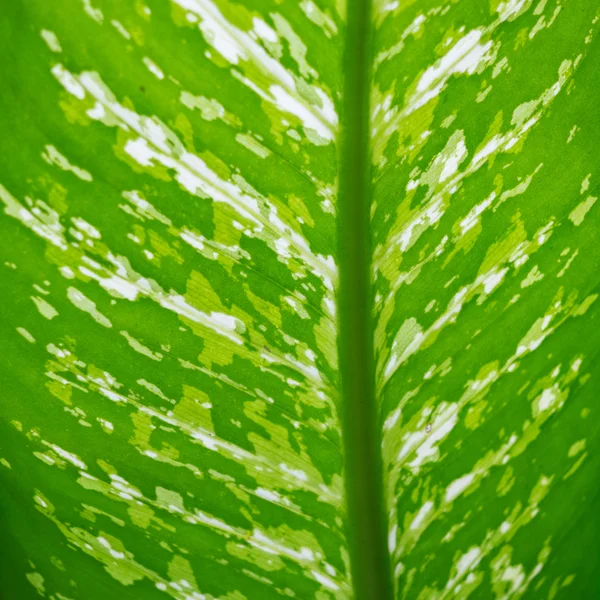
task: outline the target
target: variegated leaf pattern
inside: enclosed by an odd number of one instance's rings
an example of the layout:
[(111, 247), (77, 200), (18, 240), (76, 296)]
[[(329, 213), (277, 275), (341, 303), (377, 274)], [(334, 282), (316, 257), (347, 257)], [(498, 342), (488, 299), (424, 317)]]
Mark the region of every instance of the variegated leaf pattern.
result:
[(202, 0), (107, 2), (77, 1), (7, 3), (2, 18), (2, 165), (0, 196), (2, 203), (2, 391), (3, 527), (15, 541), (15, 582), (2, 580), (8, 597), (89, 598), (332, 598), (349, 596), (337, 388), (335, 308), (335, 200), (339, 33), (341, 22), (337, 7), (306, 2), (284, 8), (270, 1), (248, 6)]
[[(105, 597), (245, 600), (353, 598), (351, 524), (347, 519), (338, 343), (338, 197), (341, 127), (344, 109), (343, 86), (347, 15), (355, 9), (354, 1), (210, 0), (20, 0), (4, 5), (0, 19), (3, 90), (0, 94), (0, 217), (1, 355), (0, 454), (1, 598), (88, 600)], [(399, 598), (589, 598), (599, 594), (597, 412), (598, 285), (597, 142), (600, 138), (598, 6), (585, 0), (373, 0), (371, 112), (372, 195), (371, 214), (373, 303), (376, 388), (394, 596)]]
[(399, 1), (377, 4), (372, 115), (374, 182), (372, 219), (377, 362), (392, 569), (398, 598), (591, 598), (599, 594), (598, 567), (598, 439), (598, 295), (600, 258), (596, 246), (600, 220), (596, 205), (600, 175), (597, 145), (600, 134), (598, 109), (599, 9), (594, 2), (547, 0), (493, 0), (489, 2)]

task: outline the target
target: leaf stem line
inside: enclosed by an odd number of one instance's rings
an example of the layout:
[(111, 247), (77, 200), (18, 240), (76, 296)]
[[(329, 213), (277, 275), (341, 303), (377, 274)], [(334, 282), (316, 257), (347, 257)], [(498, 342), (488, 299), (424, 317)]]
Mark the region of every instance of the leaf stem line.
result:
[(339, 337), (339, 355), (345, 459), (345, 481), (348, 516), (348, 532), (352, 578), (355, 600), (389, 600), (393, 597), (387, 541), (387, 523), (383, 492), (381, 448), (376, 397), (373, 333), (370, 221), (371, 187), (370, 102), (372, 56), (371, 39), (372, 29), (371, 0), (347, 0), (346, 46), (343, 65), (345, 77), (341, 114), (341, 126), (339, 150), (340, 175), (338, 205), (339, 273), (338, 303)]

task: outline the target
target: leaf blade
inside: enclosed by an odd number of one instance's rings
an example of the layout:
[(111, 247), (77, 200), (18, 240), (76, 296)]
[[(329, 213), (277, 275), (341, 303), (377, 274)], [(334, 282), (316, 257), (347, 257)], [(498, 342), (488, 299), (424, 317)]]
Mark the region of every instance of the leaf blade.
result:
[[(434, 1), (424, 6), (408, 5), (381, 16), (374, 96), (380, 111), (374, 113), (376, 182), (373, 227), (379, 245), (374, 252), (378, 319), (376, 339), (392, 555), (397, 597), (504, 596), (587, 595), (595, 588), (589, 577), (598, 564), (589, 554), (573, 556), (563, 539), (577, 537), (578, 518), (592, 519), (597, 499), (589, 476), (598, 469), (592, 452), (575, 467), (577, 443), (597, 444), (597, 429), (584, 419), (595, 391), (595, 335), (583, 334), (595, 319), (596, 253), (589, 245), (599, 224), (591, 209), (587, 214), (587, 232), (575, 226), (573, 211), (588, 194), (586, 177), (599, 168), (591, 152), (597, 128), (585, 107), (597, 96), (598, 80), (587, 65), (595, 60), (596, 8), (527, 2), (457, 5), (440, 14)], [(582, 251), (590, 261), (574, 263)], [(588, 471), (576, 472), (589, 459)]]

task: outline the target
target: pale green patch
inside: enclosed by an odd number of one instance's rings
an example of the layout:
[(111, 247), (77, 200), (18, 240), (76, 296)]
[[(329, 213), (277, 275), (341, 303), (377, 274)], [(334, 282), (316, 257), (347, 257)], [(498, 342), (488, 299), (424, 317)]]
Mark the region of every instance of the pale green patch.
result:
[(17, 327), (16, 330), (23, 338), (32, 344), (36, 342), (35, 338), (32, 335), (29, 331), (22, 327)]
[(62, 52), (62, 48), (58, 39), (55, 33), (49, 30), (43, 29), (40, 32), (40, 34), (48, 46), (49, 49), (53, 52), (58, 53)]
[(102, 314), (98, 311), (94, 302), (88, 298), (79, 290), (73, 287), (69, 287), (67, 291), (67, 297), (77, 308), (89, 314), (98, 323), (103, 326), (108, 328), (112, 327), (112, 323)]
[(35, 589), (40, 596), (45, 596), (45, 592), (46, 590), (44, 584), (44, 577), (40, 573), (35, 572), (31, 573), (27, 573), (26, 577), (29, 582)]
[(31, 298), (41, 315), (45, 317), (46, 319), (51, 320), (59, 314), (57, 310), (48, 302), (42, 298), (36, 296), (32, 296)]
[(49, 164), (53, 164), (64, 170), (73, 172), (79, 179), (89, 182), (92, 181), (92, 175), (86, 170), (71, 164), (67, 158), (62, 154), (52, 145), (46, 145), (45, 150), (42, 156)]
[(253, 136), (245, 134), (236, 134), (236, 140), (241, 144), (257, 155), (262, 158), (266, 158), (270, 155), (270, 151), (257, 140)]
[(137, 352), (144, 355), (153, 360), (158, 361), (162, 360), (163, 356), (161, 353), (155, 353), (145, 346), (140, 342), (133, 337), (126, 331), (121, 331), (120, 333), (127, 341), (130, 346)]
[(580, 226), (583, 222), (587, 214), (591, 209), (597, 201), (597, 197), (589, 196), (583, 201), (569, 214), (569, 218), (575, 226)]

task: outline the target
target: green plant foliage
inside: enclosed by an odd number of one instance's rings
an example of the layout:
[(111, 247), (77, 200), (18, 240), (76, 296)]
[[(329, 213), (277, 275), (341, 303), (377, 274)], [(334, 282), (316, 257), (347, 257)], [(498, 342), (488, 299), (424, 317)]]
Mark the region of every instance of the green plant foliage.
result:
[[(600, 596), (599, 291), (600, 85), (600, 8), (591, 0), (318, 0), (5, 0), (0, 15), (0, 461), (0, 597), (4, 600), (156, 599), (201, 600), (339, 599), (592, 598)], [(361, 379), (371, 386), (362, 405), (359, 387), (353, 401), (367, 417), (353, 420), (352, 385)], [(386, 540), (360, 544), (359, 528), (381, 530)], [(372, 478), (362, 478), (359, 456), (373, 456)], [(364, 306), (371, 319), (351, 307)]]

